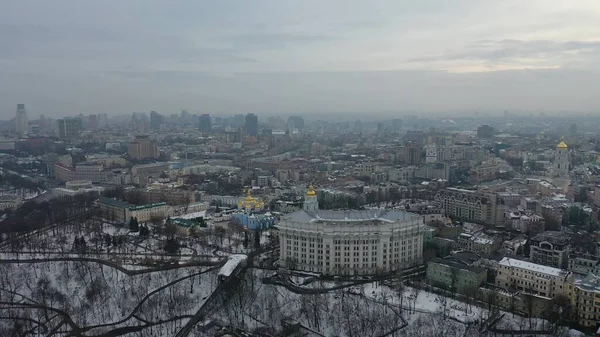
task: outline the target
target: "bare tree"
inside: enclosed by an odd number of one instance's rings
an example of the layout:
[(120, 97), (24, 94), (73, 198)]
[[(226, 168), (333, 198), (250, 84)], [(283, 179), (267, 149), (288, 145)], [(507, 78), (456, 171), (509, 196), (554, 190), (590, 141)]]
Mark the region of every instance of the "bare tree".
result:
[(225, 239), (226, 233), (226, 229), (222, 227), (218, 226), (217, 225), (214, 229), (215, 236), (219, 239), (220, 246), (223, 247), (224, 237)]

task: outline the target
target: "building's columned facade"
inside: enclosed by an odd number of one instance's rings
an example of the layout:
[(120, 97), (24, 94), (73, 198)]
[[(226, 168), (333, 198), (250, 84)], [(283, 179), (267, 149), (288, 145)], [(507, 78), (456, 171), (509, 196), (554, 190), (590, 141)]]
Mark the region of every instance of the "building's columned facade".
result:
[(280, 245), (280, 263), (288, 268), (331, 275), (370, 275), (387, 273), (422, 263), (424, 226), (422, 217), (398, 210), (345, 210), (339, 211), (319, 210), (316, 193), (311, 185), (306, 195), (303, 209), (284, 216), (278, 224)]

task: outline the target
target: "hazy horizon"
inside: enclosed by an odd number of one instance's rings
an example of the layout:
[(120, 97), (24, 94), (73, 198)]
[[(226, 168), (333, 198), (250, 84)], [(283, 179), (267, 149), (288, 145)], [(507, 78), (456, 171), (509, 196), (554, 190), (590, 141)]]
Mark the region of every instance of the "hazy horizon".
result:
[(108, 1), (97, 3), (55, 0), (51, 2), (24, 1), (6, 3), (0, 15), (0, 120), (13, 118), (18, 103), (25, 103), (30, 120), (42, 114), (51, 117), (103, 113), (114, 115), (153, 110), (169, 115), (184, 109), (197, 114), (227, 115), (252, 112), (261, 115), (369, 114), (384, 117), (398, 114), (445, 115), (464, 113), (501, 114), (504, 110), (554, 114), (558, 112), (583, 114), (600, 110), (600, 98), (595, 89), (600, 86), (600, 4), (596, 1), (506, 1), (498, 2), (429, 0), (425, 1), (358, 1), (214, 2)]

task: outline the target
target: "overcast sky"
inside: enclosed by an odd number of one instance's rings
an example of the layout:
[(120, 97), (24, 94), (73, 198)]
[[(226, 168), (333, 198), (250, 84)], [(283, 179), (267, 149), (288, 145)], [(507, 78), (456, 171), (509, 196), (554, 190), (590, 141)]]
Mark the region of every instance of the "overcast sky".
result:
[(0, 10), (0, 118), (14, 117), (16, 103), (25, 103), (31, 119), (42, 113), (51, 116), (102, 113), (116, 114), (155, 110), (168, 115), (186, 109), (193, 113), (229, 114), (253, 112), (258, 114), (379, 113), (482, 111), (498, 112), (514, 109), (538, 111), (598, 111), (600, 107), (600, 0), (504, 0), (500, 1), (464, 0), (393, 0), (383, 1), (345, 0), (199, 1), (106, 0), (100, 1), (21, 0), (1, 2)]

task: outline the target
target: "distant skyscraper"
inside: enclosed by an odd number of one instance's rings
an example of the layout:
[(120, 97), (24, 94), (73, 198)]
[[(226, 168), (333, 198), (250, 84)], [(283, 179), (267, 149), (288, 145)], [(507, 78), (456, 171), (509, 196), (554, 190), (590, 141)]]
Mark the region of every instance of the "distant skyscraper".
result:
[(385, 127), (384, 123), (380, 122), (377, 125), (377, 133), (379, 133), (379, 134), (384, 132)]
[(23, 104), (18, 104), (17, 107), (15, 123), (16, 123), (16, 132), (21, 136), (23, 136), (27, 134), (28, 130), (28, 118), (25, 109), (25, 105)]
[(424, 143), (425, 137), (425, 133), (421, 131), (407, 131), (407, 133), (405, 136), (405, 140), (408, 142), (412, 142), (416, 144), (423, 145)]
[(61, 139), (69, 139), (74, 138), (78, 136), (82, 129), (82, 123), (81, 119), (77, 118), (64, 118), (57, 121), (58, 127), (58, 137)]
[(101, 113), (99, 114), (98, 115), (98, 126), (99, 128), (103, 128), (107, 126), (108, 124), (108, 117), (106, 113)]
[(295, 127), (294, 119), (290, 118), (289, 117), (287, 124), (288, 133), (289, 137), (292, 137), (294, 133)]
[(234, 116), (233, 121), (234, 126), (236, 126), (241, 127), (245, 125), (245, 119), (244, 115), (240, 114), (238, 114)]
[(394, 119), (393, 122), (393, 131), (396, 133), (400, 132), (400, 131), (402, 127), (402, 120), (400, 119)]
[(88, 116), (88, 125), (90, 130), (97, 130), (98, 128), (98, 116), (94, 114), (92, 114)]
[(150, 114), (150, 126), (152, 130), (159, 130), (161, 129), (162, 119), (163, 116), (158, 113), (155, 111), (151, 111)]
[(201, 114), (199, 117), (199, 129), (203, 134), (207, 134), (211, 133), (212, 129), (211, 118), (210, 114)]
[(149, 120), (146, 114), (144, 113), (133, 113), (132, 118), (132, 129), (134, 132), (141, 133), (147, 133), (149, 124)]
[(480, 138), (492, 138), (494, 133), (494, 129), (488, 125), (482, 125), (478, 127), (477, 132), (477, 137)]
[(410, 143), (404, 146), (404, 160), (406, 164), (413, 165), (419, 165), (421, 162), (421, 148), (418, 144), (412, 143)]
[(245, 116), (245, 126), (247, 134), (251, 136), (256, 137), (258, 133), (258, 117), (252, 113), (250, 113)]
[(304, 118), (300, 116), (290, 116), (288, 120), (293, 120), (294, 126), (295, 128), (299, 130), (303, 130), (304, 128)]
[(359, 120), (357, 120), (354, 124), (354, 133), (358, 134), (362, 134), (362, 122)]
[(572, 123), (570, 126), (570, 131), (569, 131), (571, 136), (575, 136), (577, 133), (577, 127), (576, 123)]

